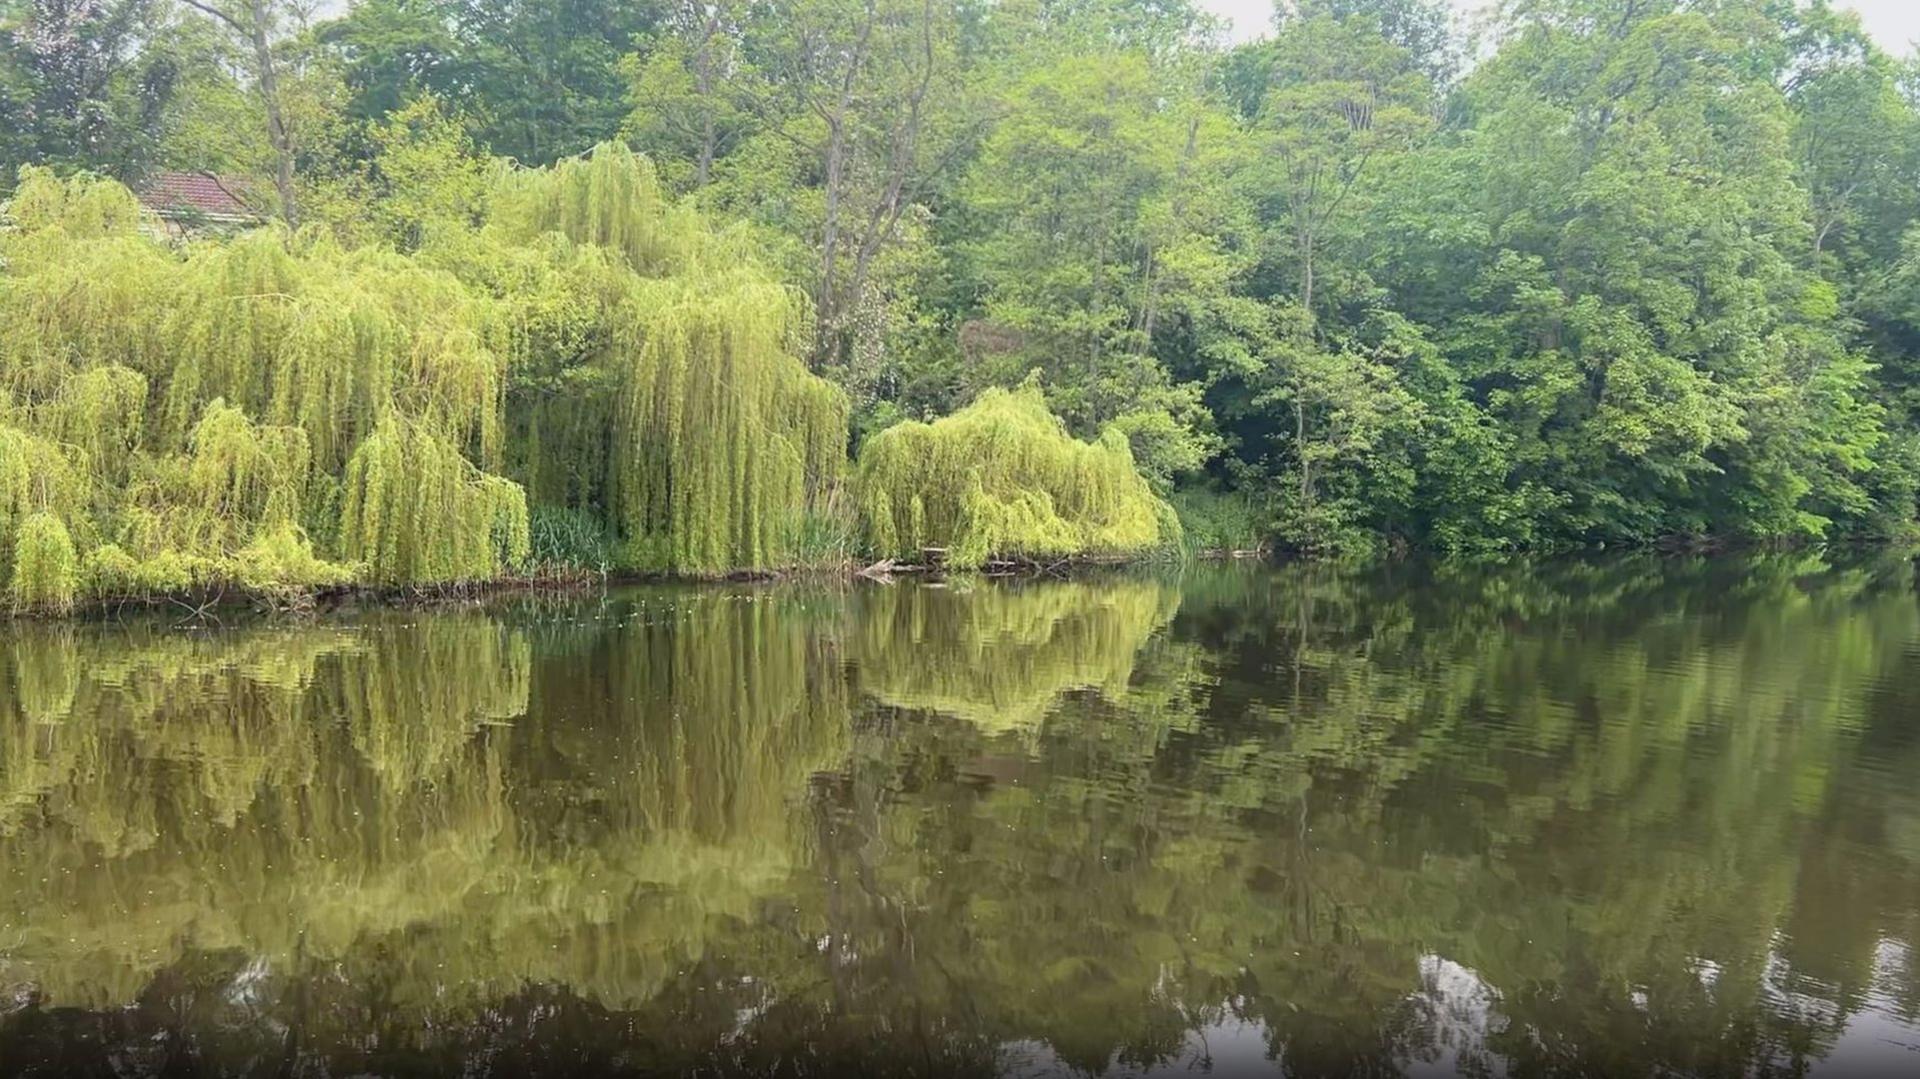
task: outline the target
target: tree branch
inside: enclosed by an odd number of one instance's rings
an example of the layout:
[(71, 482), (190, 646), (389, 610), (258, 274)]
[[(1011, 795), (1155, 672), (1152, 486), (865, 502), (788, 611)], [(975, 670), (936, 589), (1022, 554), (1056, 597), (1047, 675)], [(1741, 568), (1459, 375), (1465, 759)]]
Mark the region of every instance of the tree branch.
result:
[(245, 35), (251, 34), (250, 30), (230, 14), (210, 4), (197, 0), (181, 0), (188, 6), (197, 10), (226, 24), (236, 32)]

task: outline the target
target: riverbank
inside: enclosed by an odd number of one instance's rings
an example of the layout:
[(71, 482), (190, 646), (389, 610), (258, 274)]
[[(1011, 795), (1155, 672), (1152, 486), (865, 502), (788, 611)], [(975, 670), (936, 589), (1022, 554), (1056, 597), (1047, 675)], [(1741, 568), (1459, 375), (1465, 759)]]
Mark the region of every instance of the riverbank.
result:
[(83, 621), (133, 612), (173, 611), (191, 620), (247, 609), (264, 615), (383, 608), (430, 608), (476, 604), (501, 597), (538, 594), (571, 595), (624, 586), (671, 584), (694, 586), (751, 583), (803, 582), (843, 585), (864, 581), (886, 584), (907, 580), (1058, 578), (1098, 570), (1239, 563), (1303, 562), (1334, 566), (1435, 561), (1467, 567), (1512, 561), (1549, 562), (1639, 554), (1663, 558), (1731, 558), (1750, 553), (1798, 550), (1884, 550), (1920, 559), (1920, 541), (1893, 543), (1879, 541), (1831, 542), (1803, 546), (1722, 538), (1709, 542), (1661, 542), (1626, 548), (1570, 548), (1491, 554), (1448, 554), (1399, 548), (1367, 557), (1334, 557), (1276, 550), (1270, 546), (1206, 548), (1132, 555), (1098, 554), (1051, 559), (992, 557), (977, 568), (956, 568), (944, 564), (942, 548), (926, 548), (919, 561), (865, 560), (842, 556), (788, 567), (699, 574), (554, 566), (498, 578), (398, 585), (358, 582), (312, 587), (250, 587), (234, 580), (185, 589), (81, 597), (67, 610), (0, 605), (0, 621)]
[(978, 569), (952, 568), (932, 559), (924, 564), (902, 563), (889, 559), (864, 564), (851, 560), (788, 567), (706, 574), (600, 570), (560, 567), (490, 579), (392, 585), (358, 582), (311, 588), (257, 588), (233, 580), (188, 589), (80, 597), (66, 610), (27, 606), (0, 607), (0, 621), (84, 621), (134, 612), (173, 611), (192, 621), (244, 610), (265, 614), (290, 614), (370, 608), (416, 608), (471, 604), (514, 594), (577, 594), (623, 586), (676, 584), (692, 586), (793, 581), (845, 584), (861, 581), (889, 582), (898, 578), (938, 580), (961, 576), (986, 578), (1057, 577), (1086, 570), (1267, 557), (1265, 551), (1199, 552), (1190, 557), (1092, 555), (1050, 560), (994, 558)]

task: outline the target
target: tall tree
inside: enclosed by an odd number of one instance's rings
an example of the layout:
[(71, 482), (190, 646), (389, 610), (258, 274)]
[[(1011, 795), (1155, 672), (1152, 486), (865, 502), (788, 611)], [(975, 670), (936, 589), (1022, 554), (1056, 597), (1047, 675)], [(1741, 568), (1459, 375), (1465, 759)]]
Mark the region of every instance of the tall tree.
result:
[(424, 90), (461, 105), (474, 140), (485, 150), (534, 166), (581, 153), (616, 133), (628, 107), (628, 84), (622, 62), (661, 31), (670, 10), (667, 0), (364, 0), (339, 17), (316, 28), (317, 37), (340, 58), (352, 94), (351, 115), (362, 122), (375, 121)]
[(820, 203), (813, 237), (815, 330), (812, 360), (818, 367), (844, 358), (852, 319), (864, 296), (876, 261), (898, 236), (903, 215), (923, 196), (931, 179), (951, 163), (960, 141), (937, 127), (933, 94), (957, 90), (954, 9), (931, 0), (780, 0), (764, 16), (766, 33), (754, 52), (765, 79), (753, 104), (765, 120), (766, 130), (799, 150), (818, 187)]
[(1920, 156), (1920, 123), (1899, 88), (1900, 68), (1875, 47), (1852, 13), (1836, 13), (1823, 0), (1800, 13), (1785, 27), (1778, 78), (1792, 109), (1794, 161), (1811, 203), (1814, 255), (1824, 255), (1835, 241), (1846, 243), (1857, 230), (1872, 254), (1883, 258), (1892, 252), (1891, 244), (1871, 215), (1891, 198), (1906, 198), (1902, 211), (1911, 214), (1911, 190)]
[(1383, 38), (1372, 16), (1318, 14), (1286, 21), (1272, 43), (1265, 90), (1255, 122), (1265, 167), (1256, 181), (1269, 199), (1296, 277), (1296, 299), (1309, 314), (1315, 313), (1321, 255), (1343, 217), (1359, 209), (1354, 195), (1368, 171), (1387, 155), (1406, 151), (1431, 128), (1427, 108), (1433, 87), (1411, 62), (1407, 51)]
[(695, 190), (707, 187), (713, 177), (714, 166), (751, 130), (750, 117), (738, 88), (752, 79), (741, 52), (745, 6), (725, 0), (686, 0), (676, 6), (669, 20), (669, 30), (650, 51), (629, 58), (634, 107), (627, 124), (628, 136), (660, 161), (678, 165), (689, 175), (680, 182)]
[(1154, 349), (1176, 315), (1186, 331), (1202, 323), (1245, 265), (1245, 223), (1228, 181), (1235, 166), (1230, 119), (1207, 95), (1136, 51), (1067, 54), (1022, 76), (1007, 92), (1002, 116), (960, 190), (972, 231), (957, 251), (981, 298), (981, 312), (999, 334), (978, 333), (969, 378), (987, 384), (1014, 382), (1030, 367), (1043, 369), (1054, 404), (1085, 433), (1123, 419), (1147, 468), (1163, 478), (1199, 466), (1210, 449), (1194, 386), (1179, 386)]
[(0, 185), (11, 185), (19, 165), (32, 164), (88, 169), (134, 181), (162, 156), (167, 117), (180, 77), (180, 61), (165, 6), (153, 0), (5, 0), (0, 3), (0, 116)]
[(1384, 40), (1404, 51), (1408, 64), (1422, 71), (1437, 84), (1449, 83), (1461, 66), (1461, 44), (1454, 31), (1450, 9), (1444, 0), (1277, 0), (1274, 23), (1282, 34), (1303, 22), (1324, 16), (1341, 22), (1356, 16), (1371, 19)]
[(186, 5), (206, 15), (235, 37), (250, 60), (253, 85), (264, 113), (266, 137), (273, 153), (273, 179), (280, 215), (290, 227), (297, 227), (300, 220), (296, 181), (296, 146), (281, 85), (280, 63), (276, 53), (276, 44), (300, 28), (306, 12), (291, 0), (182, 0)]
[(1319, 551), (1363, 548), (1371, 544), (1367, 529), (1379, 527), (1391, 508), (1405, 508), (1411, 495), (1405, 449), (1417, 432), (1424, 411), (1395, 366), (1418, 341), (1402, 328), (1379, 341), (1350, 340), (1329, 346), (1305, 309), (1286, 302), (1263, 304), (1242, 302), (1238, 307), (1233, 343), (1215, 349), (1252, 391), (1247, 410), (1276, 417), (1266, 428), (1273, 446), (1242, 446), (1255, 459), (1278, 449), (1262, 464), (1277, 474), (1280, 518), (1270, 524), (1281, 540), (1301, 549)]
[(1667, 533), (1818, 534), (1861, 515), (1864, 478), (1885, 438), (1864, 365), (1846, 347), (1832, 287), (1805, 270), (1813, 239), (1806, 191), (1794, 182), (1789, 108), (1768, 67), (1753, 60), (1780, 41), (1778, 24), (1755, 23), (1737, 4), (1719, 12), (1621, 0), (1540, 0), (1516, 8), (1502, 50), (1466, 83), (1472, 127), (1394, 172), (1369, 232), (1372, 271), (1415, 319), (1429, 323), (1473, 400), (1509, 439), (1507, 489), (1549, 488), (1559, 500), (1534, 504), (1538, 527), (1574, 540), (1644, 539)]

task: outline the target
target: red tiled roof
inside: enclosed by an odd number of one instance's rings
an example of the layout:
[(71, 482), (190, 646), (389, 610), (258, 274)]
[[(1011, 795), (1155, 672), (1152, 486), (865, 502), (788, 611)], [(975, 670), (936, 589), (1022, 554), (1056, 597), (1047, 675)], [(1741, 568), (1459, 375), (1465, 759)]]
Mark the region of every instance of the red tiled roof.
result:
[(198, 214), (213, 217), (254, 217), (259, 216), (237, 196), (245, 194), (249, 186), (248, 181), (230, 177), (218, 177), (202, 172), (162, 172), (152, 175), (139, 192), (140, 201), (151, 210), (163, 214)]

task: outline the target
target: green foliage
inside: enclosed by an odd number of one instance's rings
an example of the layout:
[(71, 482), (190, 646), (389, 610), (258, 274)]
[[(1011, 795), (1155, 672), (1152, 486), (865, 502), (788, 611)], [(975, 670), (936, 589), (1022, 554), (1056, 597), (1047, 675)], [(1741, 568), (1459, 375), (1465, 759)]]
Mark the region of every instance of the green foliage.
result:
[(541, 506), (532, 510), (529, 519), (529, 559), (533, 566), (563, 567), (601, 571), (614, 565), (615, 546), (606, 523), (581, 510), (563, 507)]
[[(504, 479), (475, 477), (464, 451), (485, 463), (500, 455), (505, 367), (504, 328), (488, 300), (443, 271), (379, 252), (346, 252), (323, 240), (262, 231), (174, 255), (136, 235), (126, 191), (84, 178), (65, 185), (32, 172), (15, 203), (19, 232), (4, 239), (8, 274), (0, 302), (15, 329), (0, 342), (0, 381), (23, 406), (0, 432), (0, 550), (23, 514), (46, 509), (66, 521), (83, 554), (83, 583), (99, 596), (145, 594), (230, 582), (255, 591), (326, 586), (344, 581), (363, 546), (387, 552), (376, 579), (390, 582), (396, 564), (415, 566), (432, 580), (488, 576), (525, 554), (525, 503)], [(484, 512), (465, 504), (436, 517), (420, 506), (402, 540), (360, 526), (337, 563), (305, 539), (303, 528), (334, 538), (337, 497), (349, 463), (382, 424), (414, 431), (421, 471), (404, 472), (418, 454), (402, 454), (401, 479), (433, 475), (443, 502), (465, 486), (484, 490)], [(466, 545), (431, 530), (469, 525), (480, 520), (479, 540)], [(397, 564), (393, 549), (415, 543), (441, 547)], [(364, 485), (353, 488), (356, 512), (369, 496)]]
[[(1230, 49), (1190, 4), (926, 5), (900, 0), (658, 6), (370, 0), (306, 32), (283, 2), (221, 9), (270, 30), (264, 54), (216, 18), (111, 2), (62, 21), (34, 0), (0, 30), (0, 103), (36, 110), (0, 140), (0, 160), (131, 176), (151, 161), (241, 175), (254, 203), (300, 198), (314, 230), (157, 244), (127, 190), (101, 178), (27, 167), (4, 211), (0, 423), (49, 442), (86, 489), (58, 512), (82, 554), (107, 541), (146, 561), (121, 514), (124, 489), (166, 487), (207, 407), (220, 400), (260, 426), (303, 430), (311, 458), (294, 522), (332, 562), (348, 461), (383, 422), (419, 424), (484, 472), (521, 484), (530, 510), (561, 509), (602, 523), (622, 568), (700, 574), (830, 560), (847, 539), (832, 508), (849, 427), (861, 445), (903, 420), (931, 420), (1041, 370), (1049, 402), (1076, 438), (1120, 437), (1157, 495), (1199, 485), (1270, 506), (1272, 540), (1313, 552), (1408, 544), (1474, 551), (1720, 537), (1794, 541), (1902, 533), (1914, 523), (1920, 389), (1920, 129), (1909, 73), (1830, 3), (1539, 0), (1500, 6), (1470, 72), (1462, 27), (1437, 0), (1298, 0), (1277, 8), (1272, 35)], [(904, 549), (939, 511), (892, 497), (860, 527), (883, 549)], [(987, 499), (974, 508), (1060, 548), (1040, 506)], [(131, 71), (169, 74), (161, 116), (126, 112)], [(255, 538), (244, 529), (175, 556), (213, 574)]]
[(388, 584), (489, 580), (522, 566), (530, 552), (528, 512), (524, 490), (514, 483), (479, 471), (449, 441), (423, 426), (389, 419), (360, 445), (347, 467), (341, 513), (340, 548), (345, 557), (363, 564), (370, 579)]
[(394, 410), (435, 423), (489, 462), (499, 453), (505, 365), (503, 330), (486, 298), (474, 296), (452, 275), (403, 258), (376, 252), (345, 252), (317, 238), (289, 245), (271, 230), (260, 230), (221, 246), (196, 249), (187, 264), (169, 323), (174, 351), (166, 401), (170, 429), (183, 433), (206, 401), (220, 396), (251, 413), (305, 429), (319, 463), (337, 469), (359, 439)]
[[(1282, 541), (1306, 551), (1348, 551), (1368, 546), (1372, 535), (1361, 525), (1371, 514), (1377, 521), (1411, 502), (1412, 475), (1407, 449), (1417, 443), (1424, 417), (1423, 405), (1407, 388), (1400, 372), (1425, 351), (1417, 335), (1397, 326), (1382, 341), (1335, 346), (1316, 337), (1309, 314), (1292, 306), (1258, 307), (1243, 304), (1233, 340), (1218, 348), (1228, 373), (1252, 394), (1245, 406), (1253, 415), (1282, 417), (1268, 437), (1275, 482), (1271, 490), (1272, 525)], [(1256, 447), (1250, 444), (1241, 451), (1251, 458)]]
[(0, 113), (9, 119), (0, 132), (0, 193), (4, 193), (21, 164), (36, 164), (93, 171), (126, 179), (137, 178), (162, 161), (170, 119), (179, 99), (179, 69), (188, 50), (167, 5), (138, 0), (75, 4), (51, 0), (11, 0), (0, 7)]
[(161, 580), (161, 567), (141, 563), (117, 544), (108, 543), (94, 548), (86, 553), (80, 565), (80, 585), (87, 594), (105, 597), (141, 598), (156, 592), (183, 591), (192, 584), (190, 577), (183, 572), (171, 580)]
[(621, 74), (621, 58), (644, 42), (661, 22), (665, 6), (643, 0), (506, 2), (497, 0), (370, 0), (345, 9), (341, 17), (316, 29), (324, 54), (338, 62), (349, 93), (346, 111), (360, 121), (377, 121), (424, 91), (449, 99), (470, 99), (484, 104), (467, 119), (470, 133), (493, 152), (533, 167), (583, 152), (614, 133), (627, 106), (627, 86)]
[(1194, 385), (1184, 385), (1155, 354), (1170, 333), (1209, 319), (1231, 280), (1249, 264), (1242, 246), (1249, 223), (1230, 185), (1241, 152), (1228, 115), (1194, 85), (1192, 73), (1127, 50), (1093, 55), (1046, 56), (1006, 92), (1005, 117), (987, 138), (959, 193), (977, 230), (954, 241), (960, 267), (978, 282), (984, 319), (962, 341), (970, 390), (1015, 383), (1036, 366), (1046, 372), (1050, 399), (1078, 434), (1088, 435), (1115, 423), (1131, 437), (1140, 467), (1161, 487), (1197, 471), (1218, 449)]
[(377, 223), (383, 235), (402, 249), (417, 248), (431, 229), (471, 224), (481, 218), (488, 184), (485, 167), (465, 133), (437, 97), (424, 95), (378, 122), (372, 132), (375, 150), (372, 165), (380, 191)]
[(26, 518), (20, 525), (13, 543), (13, 560), (10, 589), (15, 609), (63, 613), (73, 607), (79, 584), (77, 558), (73, 541), (66, 527), (57, 517), (45, 512), (38, 512)]
[[(318, 558), (306, 536), (291, 524), (283, 524), (275, 528), (261, 532), (234, 556), (233, 578), (242, 586), (261, 594), (301, 592), (317, 588), (342, 585), (355, 579), (351, 568)], [(126, 572), (116, 564), (115, 571)]]
[(7, 203), (7, 213), (14, 226), (29, 233), (53, 229), (66, 239), (86, 239), (129, 234), (137, 225), (142, 209), (127, 187), (110, 179), (84, 171), (64, 179), (50, 167), (24, 164), (18, 171), (18, 184)]
[(0, 424), (0, 560), (9, 565), (22, 528), (28, 519), (39, 514), (50, 514), (62, 521), (84, 521), (93, 493), (87, 469), (76, 464), (59, 445), (22, 430)]
[(879, 555), (918, 560), (922, 547), (945, 547), (948, 564), (974, 568), (994, 557), (1065, 558), (1079, 555), (1136, 554), (1179, 543), (1178, 521), (1136, 470), (1125, 438), (1115, 431), (1093, 444), (1073, 440), (1034, 385), (1015, 391), (989, 390), (965, 410), (929, 424), (908, 421), (871, 438), (861, 453), (855, 485), (870, 544)]
[(1176, 492), (1170, 500), (1181, 523), (1184, 544), (1190, 553), (1208, 552), (1219, 553), (1260, 550), (1274, 532), (1274, 513), (1252, 495), (1242, 492), (1226, 492), (1205, 488), (1193, 487)]
[(48, 432), (63, 444), (73, 448), (110, 483), (124, 478), (133, 456), (141, 444), (148, 408), (148, 383), (145, 376), (128, 368), (112, 364), (79, 372), (64, 382), (44, 411)]
[[(547, 171), (506, 173), (484, 222), (469, 224), (428, 207), (418, 256), (343, 247), (325, 235), (262, 230), (172, 253), (137, 234), (124, 189), (85, 178), (67, 184), (33, 171), (15, 203), (0, 310), (17, 330), (0, 337), (0, 385), (14, 404), (0, 414), (0, 554), (21, 517), (46, 509), (70, 525), (94, 595), (133, 595), (227, 583), (268, 593), (337, 585), (351, 573), (385, 585), (485, 580), (520, 570), (532, 556), (531, 509), (550, 505), (572, 534), (546, 529), (541, 556), (699, 575), (793, 564), (806, 522), (845, 471), (846, 398), (795, 358), (805, 302), (762, 271), (745, 236), (713, 231), (693, 209), (663, 194), (647, 161), (610, 146)], [(525, 475), (537, 498), (500, 473)]]
[(740, 247), (722, 251), (692, 204), (671, 199), (662, 187), (651, 163), (620, 144), (606, 143), (581, 157), (570, 157), (549, 168), (511, 173), (495, 195), (494, 227), (509, 241), (524, 242), (548, 233), (560, 234), (575, 243), (595, 245), (623, 257), (630, 269), (644, 277), (666, 277), (704, 268), (726, 271), (746, 251)]
[(853, 568), (855, 559), (868, 547), (863, 540), (861, 522), (850, 498), (831, 499), (821, 508), (807, 514), (800, 522), (794, 546), (794, 562), (797, 566), (814, 570), (844, 570)]
[(607, 427), (573, 433), (597, 444), (608, 463), (603, 487), (588, 490), (621, 528), (623, 565), (643, 570), (703, 574), (788, 565), (805, 515), (843, 471), (847, 423), (846, 397), (834, 386), (810, 374), (793, 354), (805, 311), (800, 297), (761, 270), (743, 236), (715, 233), (691, 206), (666, 197), (648, 161), (609, 144), (588, 157), (512, 177), (496, 198), (495, 229), (504, 237), (525, 242), (552, 235), (605, 250), (624, 263), (625, 271), (600, 269), (592, 278), (600, 299), (603, 349), (578, 369), (561, 375), (589, 393), (606, 387)]
[(625, 312), (627, 329), (615, 345), (630, 357), (617, 407), (616, 440), (623, 462), (615, 486), (633, 565), (690, 573), (777, 566), (789, 557), (795, 531), (812, 495), (837, 477), (845, 454), (846, 402), (839, 389), (807, 373), (785, 349), (797, 305), (786, 289), (765, 281), (707, 282), (695, 280), (639, 289)]

